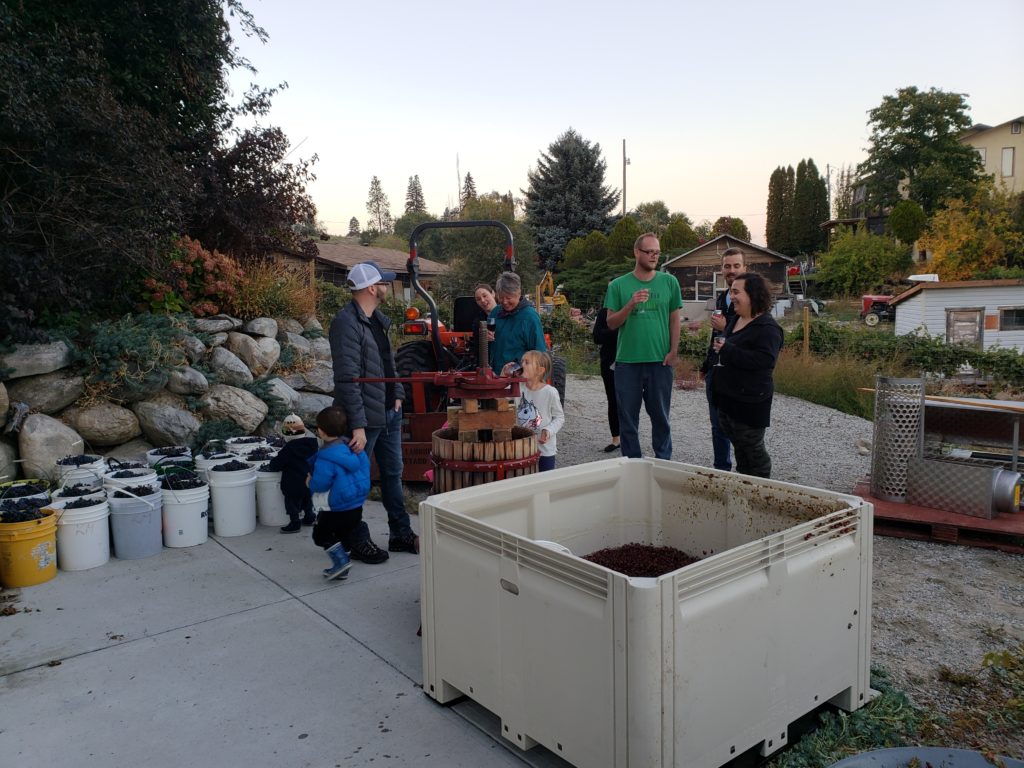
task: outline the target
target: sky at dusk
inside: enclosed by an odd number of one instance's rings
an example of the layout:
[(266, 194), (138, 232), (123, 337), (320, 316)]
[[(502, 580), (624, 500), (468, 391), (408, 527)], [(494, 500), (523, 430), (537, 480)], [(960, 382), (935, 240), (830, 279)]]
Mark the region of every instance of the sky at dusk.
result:
[(236, 72), (230, 82), (237, 98), (253, 80), (266, 87), (287, 81), (266, 121), (284, 128), (295, 148), (293, 157), (319, 156), (310, 193), (330, 234), (344, 234), (353, 215), (365, 229), (370, 177), (378, 175), (396, 218), (402, 214), (409, 176), (419, 174), (429, 211), (437, 215), (458, 201), (458, 173), (472, 173), (478, 192), (522, 193), (541, 153), (570, 127), (602, 148), (608, 186), (622, 190), (622, 141), (628, 154), (626, 207), (659, 199), (698, 222), (729, 214), (744, 219), (757, 243), (763, 244), (768, 181), (773, 168), (812, 157), (821, 172), (862, 162), (868, 142), (867, 112), (904, 86), (966, 93), (972, 121), (994, 125), (1024, 114), (1024, 0), (980, 0), (968, 4), (946, 0), (864, 0), (854, 4), (798, 0), (665, 1), (531, 0), (501, 4), (452, 0), (355, 3), (320, 0), (242, 0), (269, 35), (266, 45), (235, 30), (235, 42), (259, 73)]

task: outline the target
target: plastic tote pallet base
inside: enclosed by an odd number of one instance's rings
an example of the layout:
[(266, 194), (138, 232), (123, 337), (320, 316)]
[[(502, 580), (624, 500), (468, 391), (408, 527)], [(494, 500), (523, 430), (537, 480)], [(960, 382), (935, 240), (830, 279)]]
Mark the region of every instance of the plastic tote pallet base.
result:
[[(502, 736), (524, 750), (538, 743), (573, 765), (595, 768), (637, 766), (718, 767), (753, 747), (768, 755), (786, 744), (788, 725), (827, 701), (851, 711), (869, 701), (872, 508), (855, 497), (653, 459), (613, 459), (431, 496), (420, 505), (424, 691), (443, 704), (465, 694), (501, 719)], [(674, 546), (703, 560), (656, 579), (631, 578), (535, 542), (555, 541), (579, 555), (635, 541)]]

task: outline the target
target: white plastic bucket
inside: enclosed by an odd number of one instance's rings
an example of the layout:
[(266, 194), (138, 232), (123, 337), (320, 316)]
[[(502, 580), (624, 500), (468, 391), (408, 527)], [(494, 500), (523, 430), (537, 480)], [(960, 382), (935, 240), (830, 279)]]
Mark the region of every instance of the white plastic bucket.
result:
[(110, 493), (115, 490), (129, 486), (148, 485), (156, 486), (158, 483), (156, 472), (150, 469), (134, 469), (130, 470), (123, 470), (131, 473), (132, 476), (128, 478), (116, 478), (112, 476), (121, 471), (109, 472), (103, 476), (103, 484), (105, 489)]
[(142, 559), (159, 553), (163, 546), (161, 508), (161, 489), (157, 488), (154, 494), (142, 497), (117, 498), (111, 493), (108, 503), (110, 507), (110, 521), (113, 538), (113, 555), (120, 559)]
[(178, 548), (195, 546), (206, 542), (208, 538), (208, 510), (211, 490), (207, 484), (201, 487), (185, 489), (165, 489), (162, 497), (163, 511), (163, 542), (165, 547)]
[(257, 520), (256, 507), (256, 467), (250, 466), (245, 469), (232, 471), (218, 471), (211, 469), (208, 474), (210, 487), (215, 536), (224, 537), (247, 535), (255, 530)]
[(69, 465), (61, 464), (60, 461), (55, 462), (55, 473), (58, 484), (62, 486), (78, 483), (86, 483), (90, 484), (101, 482), (105, 474), (109, 471), (105, 459), (100, 456), (93, 456), (94, 461), (78, 465)]
[(110, 560), (110, 538), (108, 520), (111, 511), (108, 504), (105, 500), (88, 507), (67, 509), (65, 506), (58, 514), (56, 522), (56, 539), (58, 566), (63, 571), (79, 571), (101, 566)]
[[(269, 447), (269, 443), (264, 439), (252, 440), (252, 436), (246, 437), (230, 438), (225, 441), (227, 450), (243, 458), (255, 450)], [(251, 442), (241, 442), (251, 440)]]
[(236, 459), (237, 455), (226, 453), (215, 453), (210, 455), (217, 458), (209, 458), (202, 454), (198, 454), (195, 458), (196, 471), (204, 482), (209, 482), (209, 478), (208, 471), (210, 467)]
[(170, 447), (183, 449), (185, 452), (183, 455), (173, 456), (164, 455), (160, 453), (164, 448), (154, 448), (146, 452), (146, 460), (150, 467), (174, 465), (192, 465), (192, 454), (190, 449), (186, 446), (172, 446)]
[(286, 510), (284, 496), (280, 487), (282, 473), (257, 470), (256, 494), (257, 508), (259, 523), (266, 526), (284, 526), (290, 521)]

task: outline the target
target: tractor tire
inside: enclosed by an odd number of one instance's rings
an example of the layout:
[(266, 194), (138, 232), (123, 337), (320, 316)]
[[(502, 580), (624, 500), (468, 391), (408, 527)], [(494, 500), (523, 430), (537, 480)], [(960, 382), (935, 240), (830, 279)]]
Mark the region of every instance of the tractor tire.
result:
[(561, 405), (564, 407), (565, 399), (567, 371), (567, 367), (565, 359), (561, 357), (552, 357), (552, 363), (551, 384), (555, 388), (559, 395)]
[[(437, 364), (432, 345), (429, 340), (422, 339), (407, 343), (397, 348), (395, 353), (396, 373), (398, 377), (406, 377), (413, 373), (437, 371)], [(435, 400), (435, 386), (425, 384), (424, 388), (427, 401), (432, 404)], [(407, 389), (406, 396), (406, 408), (411, 410), (412, 406), (411, 394), (408, 390), (409, 385), (405, 385)]]
[(880, 321), (879, 315), (873, 312), (868, 312), (864, 317), (864, 322), (867, 326), (872, 327), (877, 326)]

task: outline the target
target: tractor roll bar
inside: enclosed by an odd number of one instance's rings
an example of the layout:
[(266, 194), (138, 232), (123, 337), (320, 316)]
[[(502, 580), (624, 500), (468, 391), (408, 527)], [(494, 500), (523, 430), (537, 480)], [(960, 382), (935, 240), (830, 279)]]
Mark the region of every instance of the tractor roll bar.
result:
[[(514, 271), (516, 264), (514, 255), (513, 236), (508, 226), (502, 222), (494, 220), (479, 220), (477, 221), (447, 221), (425, 222), (415, 227), (410, 235), (409, 244), (409, 257), (407, 263), (407, 269), (413, 289), (428, 305), (431, 318), (433, 345), (436, 350), (443, 349), (440, 339), (438, 309), (435, 301), (422, 285), (419, 279), (418, 240), (421, 233), (430, 229), (492, 227), (500, 229), (505, 235), (505, 251), (503, 271)], [(438, 368), (442, 371), (448, 370), (448, 361), (439, 355)]]

